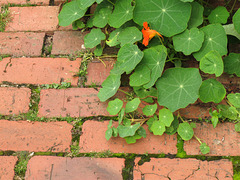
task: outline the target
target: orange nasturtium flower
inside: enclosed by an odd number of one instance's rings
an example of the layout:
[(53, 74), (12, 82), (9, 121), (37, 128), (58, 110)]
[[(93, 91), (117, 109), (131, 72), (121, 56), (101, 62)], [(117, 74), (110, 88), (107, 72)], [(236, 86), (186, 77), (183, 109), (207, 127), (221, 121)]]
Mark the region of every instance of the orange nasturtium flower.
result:
[(155, 30), (151, 30), (148, 26), (148, 23), (146, 22), (144, 22), (143, 25), (144, 28), (142, 29), (143, 39), (144, 37), (142, 44), (145, 44), (143, 45), (147, 46), (150, 40), (156, 35), (161, 36), (159, 37), (163, 38), (162, 35)]

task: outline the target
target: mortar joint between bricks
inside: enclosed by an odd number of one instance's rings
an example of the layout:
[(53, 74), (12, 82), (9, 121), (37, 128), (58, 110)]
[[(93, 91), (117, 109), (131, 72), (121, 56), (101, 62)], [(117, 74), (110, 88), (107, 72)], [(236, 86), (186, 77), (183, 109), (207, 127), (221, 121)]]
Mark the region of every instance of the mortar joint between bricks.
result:
[(43, 45), (42, 50), (41, 56), (44, 57), (50, 57), (52, 49), (53, 43), (53, 37), (54, 33), (46, 33), (44, 37)]

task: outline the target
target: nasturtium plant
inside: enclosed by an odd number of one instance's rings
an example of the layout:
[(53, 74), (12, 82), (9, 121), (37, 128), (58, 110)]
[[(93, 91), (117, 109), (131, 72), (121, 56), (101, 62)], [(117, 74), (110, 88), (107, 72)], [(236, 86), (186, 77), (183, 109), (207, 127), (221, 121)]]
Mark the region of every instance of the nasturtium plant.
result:
[(88, 9), (82, 9), (77, 2), (78, 1), (72, 1), (63, 6), (62, 10), (59, 15), (58, 17), (59, 21), (59, 25), (62, 26), (67, 26), (71, 24), (75, 21), (82, 17), (83, 17), (87, 10)]
[(237, 93), (233, 94), (229, 94), (228, 93), (227, 98), (232, 105), (237, 108), (240, 108), (240, 93)]
[(212, 24), (217, 23), (226, 24), (227, 22), (227, 20), (230, 14), (229, 13), (226, 8), (222, 6), (219, 6), (213, 10), (208, 17), (209, 22)]
[(199, 61), (209, 52), (213, 50), (217, 51), (221, 56), (226, 55), (228, 51), (227, 48), (227, 36), (225, 31), (223, 27), (219, 24), (211, 24), (199, 29), (203, 31), (205, 35), (203, 44), (201, 48), (198, 52), (193, 53), (193, 56)]
[(208, 79), (204, 81), (203, 82), (199, 90), (199, 97), (202, 102), (206, 103), (210, 102), (219, 103), (223, 100), (226, 95), (226, 91), (223, 85), (218, 81), (214, 79)]
[(170, 127), (171, 124), (174, 119), (174, 117), (171, 111), (165, 108), (164, 108), (160, 110), (159, 111), (159, 121), (164, 123), (164, 124), (166, 127)]
[(188, 23), (188, 29), (189, 29), (200, 26), (203, 22), (203, 15), (204, 7), (200, 4), (197, 2), (192, 2), (191, 5), (192, 7), (190, 19)]
[(202, 154), (206, 154), (210, 152), (210, 148), (209, 145), (208, 147), (206, 143), (202, 143), (200, 146), (200, 151), (201, 149)]
[[(210, 103), (216, 108), (208, 112), (212, 117), (206, 122), (212, 122), (214, 128), (223, 120), (227, 119), (235, 123), (235, 131), (240, 132), (240, 108), (239, 93), (235, 90), (228, 94), (225, 87), (215, 79), (225, 73), (235, 76), (240, 77), (240, 53), (234, 53), (228, 49), (228, 42), (240, 41), (240, 11), (232, 7), (228, 9), (229, 5), (213, 8), (203, 1), (185, 0), (75, 0), (64, 4), (58, 17), (60, 26), (67, 26), (72, 24), (73, 30), (88, 31), (84, 38), (84, 51), (83, 60), (90, 61), (96, 56), (105, 66), (104, 59), (113, 57), (117, 59), (109, 75), (98, 90), (98, 97), (101, 102), (108, 103), (107, 110), (117, 123), (110, 120), (105, 135), (107, 140), (119, 136), (125, 139), (129, 145), (147, 136), (146, 129), (155, 135), (173, 134), (177, 133), (182, 139), (187, 141), (194, 137), (200, 144), (199, 150), (204, 154), (209, 153), (209, 147), (194, 134), (194, 129), (198, 127), (195, 123), (190, 123), (188, 119), (181, 116), (181, 110), (176, 117), (176, 110), (184, 108), (194, 103), (199, 99), (204, 103)], [(220, 103), (224, 98), (229, 105), (224, 104), (213, 105), (215, 103)], [(113, 54), (108, 54), (110, 48), (114, 49)], [(116, 94), (119, 90), (127, 95)], [(120, 88), (120, 86), (130, 86), (127, 88)]]
[(240, 54), (235, 53), (231, 53), (226, 57), (224, 59), (224, 71), (229, 74), (236, 74), (239, 78), (240, 76)]
[(178, 0), (160, 0), (162, 1), (156, 0), (149, 1), (143, 0), (136, 0), (136, 4), (134, 9), (133, 18), (133, 20), (138, 24), (142, 26), (143, 22), (147, 22), (151, 24), (151, 28), (157, 31), (161, 34), (167, 37), (170, 37), (177, 34), (182, 32), (187, 28), (187, 24), (190, 18), (191, 12), (191, 6), (189, 3), (185, 3)]
[(174, 47), (176, 51), (180, 51), (184, 53), (186, 55), (190, 55), (191, 53), (199, 51), (202, 46), (202, 44), (204, 40), (204, 33), (197, 28), (193, 28), (189, 30), (187, 29), (182, 33), (175, 36), (173, 36), (173, 41)]
[(215, 74), (216, 76), (217, 77), (218, 77), (223, 73), (224, 67), (222, 58), (218, 52), (216, 51), (211, 51), (207, 53), (200, 61), (200, 68), (203, 72), (211, 74)]
[(234, 15), (233, 18), (232, 22), (233, 20), (233, 23), (234, 27), (236, 31), (240, 34), (240, 9), (238, 9)]
[(154, 115), (157, 109), (157, 104), (153, 104), (155, 105), (146, 105), (143, 109), (143, 114), (147, 116), (151, 116)]
[(105, 35), (100, 29), (92, 29), (91, 32), (84, 37), (84, 42), (85, 42), (84, 46), (87, 48), (93, 48), (99, 44), (100, 44), (102, 40), (104, 40), (106, 36)]
[(108, 104), (107, 111), (108, 111), (110, 115), (117, 115), (121, 109), (123, 105), (123, 101), (117, 98), (114, 100), (109, 102)]
[(191, 139), (193, 137), (194, 133), (193, 129), (190, 125), (190, 124), (186, 122), (182, 122), (184, 123), (179, 124), (179, 126), (177, 130), (178, 134), (180, 135), (182, 139), (186, 141)]
[(199, 95), (199, 89), (202, 83), (202, 80), (198, 69), (194, 68), (171, 68), (166, 70), (163, 74), (161, 78), (159, 78), (156, 84), (156, 86), (158, 90), (158, 104), (166, 107), (173, 112), (181, 108), (185, 108), (188, 105), (195, 102), (198, 99)]

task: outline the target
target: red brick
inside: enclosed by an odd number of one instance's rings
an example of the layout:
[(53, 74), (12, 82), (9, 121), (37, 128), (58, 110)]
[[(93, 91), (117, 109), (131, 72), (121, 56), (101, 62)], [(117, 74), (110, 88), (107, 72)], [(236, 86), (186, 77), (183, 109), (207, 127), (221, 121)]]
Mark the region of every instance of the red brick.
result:
[(29, 161), (25, 178), (26, 180), (39, 179), (51, 179), (64, 180), (68, 179), (73, 180), (94, 180), (98, 179), (109, 180), (122, 180), (122, 170), (124, 166), (124, 159), (116, 158), (101, 158), (79, 157), (72, 158), (68, 157), (62, 157), (40, 156), (35, 156), (29, 160)]
[(6, 81), (17, 84), (49, 84), (56, 83), (60, 84), (62, 81), (71, 82), (73, 86), (77, 86), (78, 78), (72, 75), (76, 74), (79, 70), (80, 65), (82, 60), (78, 59), (75, 61), (70, 61), (66, 58), (15, 58), (9, 59), (7, 58), (0, 62), (0, 81)]
[(73, 31), (57, 31), (55, 32), (54, 33), (53, 40), (53, 44), (51, 54), (55, 55), (66, 54), (73, 54), (80, 51), (85, 50), (85, 47), (83, 46), (84, 42), (83, 40), (84, 36), (87, 32)]
[[(211, 107), (208, 107), (200, 105), (190, 105), (185, 108), (178, 110), (178, 111), (182, 117), (189, 119), (198, 119), (200, 118), (205, 119), (210, 117), (209, 111)], [(176, 115), (178, 114), (176, 113), (175, 113)]]
[(111, 60), (113, 61), (104, 61), (105, 65), (102, 62), (98, 61), (92, 62), (88, 64), (88, 67), (87, 72), (88, 72), (87, 76), (87, 80), (86, 85), (93, 85), (91, 84), (101, 85), (104, 80), (109, 76), (110, 72), (110, 71), (113, 67), (115, 61)]
[(10, 32), (12, 33), (4, 32), (0, 32), (0, 54), (7, 54), (17, 56), (41, 56), (43, 44), (45, 33), (22, 32)]
[[(133, 176), (134, 174), (134, 180), (148, 179), (161, 180), (169, 180), (167, 179), (181, 180), (185, 179), (192, 180), (213, 180), (215, 179), (228, 180), (232, 179), (233, 173), (232, 163), (228, 160), (210, 161), (202, 161), (194, 159), (174, 159), (160, 158), (162, 159), (151, 158), (151, 162), (146, 162), (142, 165), (137, 165), (134, 168)], [(140, 158), (136, 158), (135, 164), (137, 164)]]
[(21, 5), (28, 4), (43, 5), (49, 5), (49, 0), (0, 0), (0, 5), (14, 4)]
[[(203, 123), (201, 126), (201, 124), (197, 124), (197, 128), (194, 129), (194, 134), (210, 147), (210, 153), (206, 155), (213, 156), (239, 156), (240, 154), (240, 134), (235, 131), (233, 123), (224, 123), (218, 124), (216, 128), (214, 129), (212, 124)], [(196, 155), (201, 154), (199, 147), (200, 145), (194, 137), (193, 139), (185, 142), (184, 145), (184, 149), (188, 155)]]
[(29, 109), (30, 98), (31, 94), (31, 90), (27, 88), (21, 88), (5, 87), (1, 87), (0, 90), (0, 114), (4, 115), (8, 115), (13, 114), (17, 115), (21, 113), (27, 113)]
[(11, 156), (0, 156), (0, 180), (2, 180), (13, 179), (14, 175), (14, 168), (17, 161), (18, 160), (17, 157)]
[(0, 151), (5, 151), (9, 150), (14, 151), (28, 151), (43, 152), (47, 151), (58, 152), (65, 152), (70, 150), (71, 138), (72, 137), (71, 132), (72, 126), (66, 122), (34, 122), (18, 121), (14, 121), (0, 120)]
[(107, 111), (106, 110), (107, 106), (106, 102), (102, 103), (100, 102), (98, 97), (97, 96), (98, 91), (92, 88), (72, 88), (68, 89), (65, 89), (67, 90), (61, 89), (57, 90), (53, 89), (42, 90), (40, 95), (39, 112), (39, 116), (50, 117), (65, 117), (69, 115), (72, 117), (81, 117), (92, 116), (105, 115), (109, 115)]
[[(84, 153), (91, 152), (97, 152), (110, 151), (114, 153), (130, 153), (143, 154), (147, 153), (152, 154), (168, 153), (173, 154), (177, 153), (176, 143), (177, 145), (177, 139), (176, 135), (167, 135), (165, 134), (161, 136), (156, 136), (151, 133), (147, 130), (146, 130), (147, 134), (146, 138), (139, 139), (135, 144), (127, 144), (123, 138), (111, 138), (108, 142), (105, 138), (105, 132), (107, 129), (108, 121), (101, 122), (89, 120), (84, 123), (82, 127), (82, 131), (83, 133), (80, 137), (80, 142), (79, 144), (80, 148), (80, 152)], [(147, 129), (147, 125), (143, 128)]]
[(5, 31), (53, 31), (57, 29), (58, 23), (58, 17), (59, 7), (57, 6), (38, 6), (34, 7), (10, 7), (9, 9), (12, 15), (12, 20), (11, 22), (7, 24)]

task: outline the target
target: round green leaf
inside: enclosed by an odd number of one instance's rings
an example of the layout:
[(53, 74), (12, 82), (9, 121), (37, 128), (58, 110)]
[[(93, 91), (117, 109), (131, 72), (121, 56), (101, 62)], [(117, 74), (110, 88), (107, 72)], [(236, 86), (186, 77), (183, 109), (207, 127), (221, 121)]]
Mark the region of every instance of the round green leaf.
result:
[(119, 51), (118, 54), (117, 62), (119, 63), (119, 68), (125, 71), (126, 72), (132, 71), (141, 60), (143, 57), (143, 52), (139, 49), (137, 45), (129, 44), (125, 44), (127, 45), (122, 46)]
[(130, 136), (134, 136), (135, 133), (140, 126), (140, 123), (136, 123), (138, 124), (127, 126), (119, 125), (117, 129), (118, 129), (119, 136), (123, 138), (126, 137)]
[(150, 74), (151, 72), (149, 68), (143, 65), (140, 65), (139, 67), (138, 65), (134, 72), (130, 77), (130, 81), (129, 82), (130, 86), (140, 86), (149, 82), (150, 80)]
[(115, 95), (115, 94), (120, 86), (120, 80), (121, 76), (119, 75), (109, 75), (106, 80), (102, 83), (102, 87), (99, 92), (98, 95), (98, 99), (99, 97), (100, 101), (104, 102), (105, 101), (114, 95)]
[(235, 123), (235, 130), (236, 132), (240, 132), (240, 123), (239, 121), (236, 125)]
[(142, 38), (142, 33), (135, 27), (128, 27), (124, 29), (119, 35), (118, 39), (121, 44), (121, 46), (125, 46), (124, 45), (129, 43), (132, 44), (136, 42), (141, 40)]
[(108, 111), (110, 115), (114, 115), (118, 114), (118, 113), (122, 107), (123, 105), (123, 101), (117, 98), (115, 100), (111, 101), (110, 100), (108, 104), (107, 111)]
[(127, 102), (125, 109), (126, 114), (127, 113), (135, 111), (138, 107), (140, 103), (141, 102), (139, 98), (136, 98), (131, 101)]
[(79, 4), (78, 5), (81, 9), (85, 9), (91, 6), (95, 1), (96, 0), (77, 0), (75, 1)]
[(209, 145), (208, 147), (206, 143), (202, 143), (200, 146), (200, 149), (202, 154), (206, 154), (210, 152), (210, 148)]
[(93, 48), (99, 44), (100, 44), (102, 39), (103, 41), (106, 37), (104, 33), (99, 29), (92, 29), (90, 33), (86, 34), (84, 38), (84, 46), (87, 48)]
[(118, 28), (124, 24), (126, 22), (132, 19), (133, 17), (133, 8), (135, 8), (131, 5), (132, 1), (133, 0), (118, 0), (115, 5), (114, 11), (113, 12), (110, 16), (109, 18), (109, 22), (110, 26), (115, 27), (113, 28)]
[(217, 125), (219, 121), (219, 120), (218, 116), (212, 116), (211, 121), (213, 125), (213, 126), (215, 129)]
[(208, 79), (204, 81), (203, 82), (199, 90), (199, 97), (202, 102), (206, 103), (210, 102), (219, 103), (223, 100), (226, 94), (226, 91), (224, 87), (221, 83), (214, 79)]
[(188, 23), (188, 28), (190, 29), (196, 27), (197, 27), (203, 23), (203, 15), (204, 7), (197, 2), (192, 2), (191, 4), (192, 8), (191, 15), (190, 19)]
[(216, 107), (219, 109), (219, 113), (225, 118), (231, 119), (232, 120), (236, 120), (238, 115), (235, 107), (231, 107), (227, 105), (225, 105), (221, 104)]
[(180, 124), (179, 125), (178, 129), (177, 131), (179, 135), (180, 135), (182, 139), (186, 141), (191, 139), (193, 137), (194, 133), (193, 129), (190, 125), (189, 123), (185, 122)]
[(162, 135), (165, 131), (166, 129), (164, 123), (159, 121), (154, 121), (151, 126), (151, 131), (152, 131), (154, 135)]
[(106, 42), (107, 45), (111, 47), (114, 46), (118, 45), (119, 44), (121, 43), (118, 41), (119, 34), (121, 33), (122, 29), (120, 28), (117, 29), (111, 32), (107, 41)]
[(112, 11), (112, 9), (107, 7), (108, 8), (103, 8), (98, 12), (94, 14), (93, 23), (94, 26), (101, 28), (105, 27), (107, 25), (109, 17)]
[(157, 108), (157, 104), (153, 104), (155, 105), (147, 105), (142, 109), (144, 110), (142, 110), (144, 115), (149, 116), (151, 116), (156, 112)]
[(175, 116), (173, 121), (171, 125), (169, 126), (171, 127), (166, 127), (166, 129), (165, 133), (169, 135), (172, 135), (176, 133), (179, 125), (179, 121), (177, 117)]
[(204, 41), (202, 47), (198, 52), (194, 53), (193, 54), (194, 57), (199, 61), (209, 52), (213, 50), (218, 51), (218, 53), (222, 56), (227, 54), (227, 36), (225, 31), (221, 24), (211, 24), (207, 26), (206, 26), (200, 29), (204, 32)]
[(199, 51), (202, 46), (202, 44), (204, 40), (204, 33), (196, 28), (192, 28), (191, 30), (186, 29), (183, 33), (176, 35), (173, 37), (173, 41), (174, 47), (176, 51), (180, 51), (184, 53), (185, 55), (189, 55), (194, 52)]
[(167, 69), (159, 79), (156, 84), (157, 90), (158, 88), (158, 101), (159, 105), (165, 106), (173, 112), (177, 110), (178, 109), (183, 108), (190, 104), (190, 103), (194, 103), (198, 98), (199, 89), (202, 83), (202, 80), (198, 69), (194, 68), (169, 68), (171, 69)]
[(112, 129), (112, 128), (108, 129), (107, 129), (105, 133), (105, 137), (107, 141), (112, 137), (113, 130)]
[(137, 130), (137, 134), (144, 138), (146, 138), (146, 131), (142, 126)]
[(101, 45), (99, 45), (101, 44), (97, 45), (95, 50), (94, 51), (94, 55), (97, 56), (101, 56), (103, 52), (103, 49)]
[(149, 67), (151, 71), (151, 76), (150, 80), (147, 84), (143, 85), (145, 86), (143, 87), (147, 89), (153, 86), (156, 82), (158, 78), (162, 75), (163, 69), (164, 68), (167, 55), (167, 50), (165, 46), (161, 45), (154, 47), (144, 50), (144, 55), (142, 60), (141, 63), (142, 64)]
[(229, 74), (233, 74), (235, 73), (239, 78), (240, 76), (240, 54), (232, 53), (231, 53), (226, 57), (224, 59), (224, 71)]
[(227, 97), (229, 101), (234, 107), (239, 108), (240, 108), (240, 93), (237, 93), (233, 94), (228, 94)]
[(223, 73), (224, 66), (223, 68), (223, 62), (222, 58), (217, 51), (211, 51), (207, 53), (200, 61), (200, 68), (203, 72), (211, 74), (215, 74), (217, 78), (218, 77)]
[(113, 131), (112, 134), (113, 137), (117, 137), (118, 136), (118, 132), (117, 128), (113, 127), (112, 130)]
[(213, 10), (208, 17), (209, 22), (212, 24), (216, 23), (225, 24), (227, 23), (227, 20), (230, 14), (229, 13), (226, 8), (222, 6), (219, 6)]
[(234, 14), (233, 18), (232, 22), (233, 20), (234, 27), (236, 31), (240, 34), (240, 10), (239, 8), (235, 14)]
[(79, 7), (77, 2), (76, 1), (72, 1), (64, 5), (59, 15), (58, 14), (59, 24), (61, 26), (67, 26), (71, 24), (75, 21), (79, 19), (84, 16), (84, 15), (87, 10), (88, 9), (82, 9)]
[(150, 24), (151, 28), (157, 31), (163, 35), (169, 37), (170, 37), (177, 34), (182, 32), (187, 28), (187, 24), (190, 18), (191, 12), (191, 6), (189, 3), (185, 3), (178, 0), (153, 0), (149, 1), (145, 0), (136, 0), (136, 6), (135, 6), (133, 18), (136, 23), (142, 26), (144, 22), (148, 22)]
[(238, 33), (235, 29), (233, 24), (227, 24), (229, 25), (225, 25), (223, 26), (227, 35), (231, 35), (234, 36), (240, 40), (240, 33)]
[(173, 115), (171, 111), (168, 109), (164, 108), (160, 110), (159, 111), (159, 121), (164, 123), (166, 125), (164, 126), (170, 127), (171, 124), (174, 119)]

